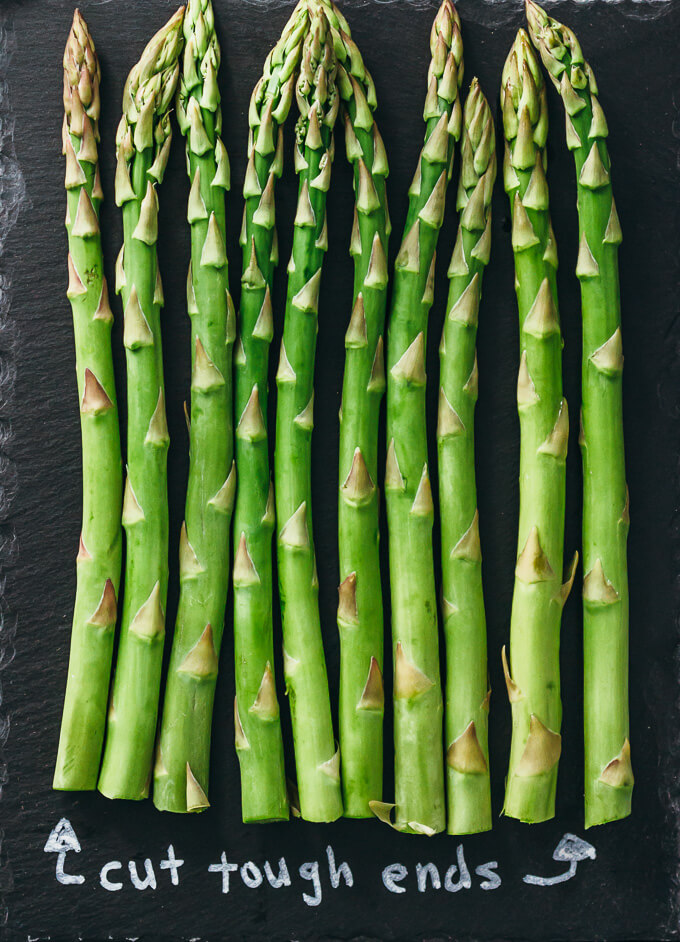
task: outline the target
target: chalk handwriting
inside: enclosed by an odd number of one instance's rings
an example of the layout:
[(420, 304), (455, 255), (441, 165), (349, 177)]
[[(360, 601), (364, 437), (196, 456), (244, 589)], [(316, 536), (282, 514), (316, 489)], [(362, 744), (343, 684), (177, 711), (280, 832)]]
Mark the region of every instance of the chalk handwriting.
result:
[[(241, 865), (228, 861), (226, 852), (222, 851), (219, 863), (209, 864), (208, 869), (209, 873), (221, 873), (221, 894), (227, 894), (231, 891), (230, 875), (238, 872), (242, 882), (248, 889), (256, 889), (262, 885), (265, 876), (271, 888), (278, 889), (291, 886), (291, 879), (287, 863), (284, 857), (280, 858), (277, 865), (279, 873), (275, 874), (269, 860), (265, 861), (262, 868), (250, 860)], [(323, 895), (319, 861), (309, 861), (302, 864), (298, 870), (299, 876), (309, 884), (312, 892), (302, 891), (302, 897), (307, 906), (314, 907), (320, 905)], [(333, 849), (330, 845), (326, 849), (329, 879), (332, 888), (337, 889), (343, 880), (347, 888), (355, 885), (350, 865), (346, 862), (337, 863)]]
[[(326, 891), (350, 892), (355, 885), (355, 877), (349, 861), (337, 859), (332, 845), (325, 848), (325, 859), (307, 860), (292, 869), (284, 856), (275, 861), (232, 860), (222, 850), (219, 861), (207, 864), (207, 873), (219, 875), (219, 892), (226, 896), (236, 887), (251, 891), (291, 888), (296, 881), (302, 903), (310, 907), (321, 906)], [(425, 860), (418, 861), (411, 868), (400, 862), (389, 863), (376, 875), (387, 893), (394, 894), (443, 892), (455, 894), (463, 890), (493, 891), (503, 885), (498, 860), (492, 860), (475, 865), (466, 859), (464, 846), (461, 842), (455, 849), (455, 862), (437, 863)], [(164, 856), (156, 862), (149, 857), (127, 860), (110, 860), (96, 864), (95, 877), (103, 890), (110, 893), (120, 892), (127, 884), (140, 892), (157, 891), (180, 886), (185, 861), (177, 855), (174, 844), (169, 844)], [(525, 884), (546, 887), (566, 882), (575, 876), (580, 861), (597, 859), (594, 845), (568, 832), (561, 839), (551, 856), (554, 861), (568, 863), (568, 869), (554, 876), (523, 875), (522, 879)], [(61, 818), (49, 835), (43, 849), (46, 854), (56, 854), (55, 879), (60, 885), (80, 885), (86, 882), (86, 873), (65, 872), (68, 853), (81, 854), (81, 845), (73, 826), (67, 818)]]
[(150, 888), (155, 890), (157, 885), (155, 873), (151, 860), (147, 857), (144, 862), (145, 871), (146, 875), (144, 879), (140, 879), (136, 863), (133, 859), (128, 862), (128, 867), (132, 884), (134, 888), (141, 891)]
[(184, 865), (184, 860), (176, 858), (174, 848), (172, 844), (169, 844), (167, 852), (167, 858), (160, 861), (159, 867), (163, 870), (167, 869), (170, 870), (171, 881), (172, 885), (176, 886), (179, 885), (179, 868)]
[(309, 906), (317, 906), (321, 903), (322, 895), (321, 883), (319, 873), (319, 865), (318, 861), (310, 861), (302, 864), (299, 869), (300, 876), (304, 879), (311, 881), (314, 891), (314, 895), (303, 893), (303, 900)]
[(241, 868), (240, 873), (243, 883), (248, 887), (252, 889), (259, 887), (263, 881), (263, 876), (261, 871), (254, 862), (248, 860)]
[(348, 864), (344, 861), (337, 867), (333, 849), (329, 844), (327, 847), (327, 854), (330, 880), (333, 888), (338, 888), (342, 878), (348, 887), (354, 886), (354, 880), (352, 872)]
[(491, 890), (495, 889), (501, 885), (501, 879), (499, 875), (494, 872), (498, 867), (498, 861), (491, 861), (476, 867), (475, 871), (476, 875), (485, 878), (479, 885), (481, 890)]
[(269, 883), (273, 888), (277, 889), (283, 886), (287, 887), (291, 886), (291, 881), (285, 858), (281, 857), (278, 863), (279, 871), (278, 876), (275, 876), (270, 865), (269, 861), (265, 861), (264, 866), (265, 875)]
[(228, 863), (225, 851), (221, 852), (221, 859), (219, 864), (210, 864), (207, 870), (212, 873), (222, 873), (222, 894), (228, 894), (230, 889), (230, 873), (238, 871), (238, 865), (234, 863)]
[(408, 870), (404, 865), (397, 863), (386, 866), (382, 873), (382, 877), (385, 888), (391, 892), (397, 894), (401, 894), (406, 893), (406, 888), (400, 885), (403, 880), (408, 876)]
[(100, 885), (105, 889), (111, 892), (122, 890), (124, 884), (120, 881), (114, 881), (109, 878), (109, 874), (115, 870), (122, 870), (122, 862), (114, 860), (105, 864), (100, 871)]
[[(459, 844), (456, 850), (456, 863), (449, 866), (445, 873), (443, 883), (446, 892), (456, 893), (463, 889), (470, 890), (474, 885), (465, 857), (463, 845)], [(415, 867), (416, 887), (418, 892), (425, 893), (430, 889), (441, 890), (442, 880), (439, 868), (432, 862), (418, 862)], [(407, 893), (408, 887), (403, 883), (409, 875), (408, 867), (400, 863), (393, 863), (384, 868), (382, 872), (383, 885), (391, 893), (400, 894)], [(482, 878), (478, 885), (481, 890), (497, 889), (501, 884), (501, 877), (495, 872), (498, 867), (498, 861), (490, 861), (475, 867), (474, 874)]]
[[(463, 889), (470, 889), (472, 886), (472, 880), (464, 856), (463, 846), (460, 843), (457, 847), (457, 864), (449, 867), (446, 873), (444, 882), (445, 890), (455, 893)], [(454, 883), (454, 878), (458, 873), (458, 878)]]

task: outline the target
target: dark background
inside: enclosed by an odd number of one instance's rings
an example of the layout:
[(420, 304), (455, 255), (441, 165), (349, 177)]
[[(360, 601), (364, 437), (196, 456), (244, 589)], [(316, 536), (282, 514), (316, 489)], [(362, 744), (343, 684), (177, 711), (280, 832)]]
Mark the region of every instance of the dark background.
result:
[[(550, 10), (575, 28), (598, 79), (609, 126), (616, 198), (624, 234), (621, 259), (626, 367), (624, 378), (627, 461), (631, 500), (631, 727), (636, 783), (632, 818), (584, 833), (583, 816), (580, 598), (576, 590), (565, 608), (562, 633), (563, 743), (555, 821), (529, 827), (497, 816), (493, 831), (461, 840), (469, 867), (497, 860), (502, 887), (485, 893), (473, 874), (473, 888), (456, 894), (416, 889), (415, 863), (434, 861), (443, 873), (456, 859), (457, 839), (443, 835), (427, 839), (396, 834), (376, 821), (243, 826), (232, 722), (233, 664), (227, 628), (215, 712), (210, 810), (199, 816), (163, 816), (150, 803), (113, 803), (96, 794), (59, 794), (50, 790), (68, 653), (80, 511), (80, 449), (71, 319), (67, 300), (61, 136), (61, 57), (72, 14), (71, 0), (0, 0), (5, 42), (15, 50), (0, 93), (0, 222), (10, 231), (14, 149), (27, 194), (0, 261), (0, 468), (4, 492), (0, 552), (5, 589), (2, 724), (6, 765), (0, 815), (3, 831), (0, 885), (7, 909), (2, 939), (218, 940), (368, 939), (429, 940), (665, 939), (678, 937), (678, 667), (676, 658), (680, 532), (677, 515), (678, 459), (678, 121), (680, 5), (678, 1), (551, 3)], [(516, 540), (518, 440), (515, 394), (518, 343), (507, 204), (499, 179), (494, 204), (494, 239), (479, 327), (478, 479), (492, 687), (490, 738), (494, 810), (500, 814), (511, 724), (498, 653), (508, 634)], [(317, 357), (314, 450), (315, 516), (322, 613), (332, 695), (337, 694), (336, 569), (337, 420), (343, 365), (343, 338), (351, 303), (351, 183), (340, 136), (329, 205), (330, 249), (323, 282)], [(378, 121), (390, 156), (391, 258), (397, 250), (421, 136), (429, 30), (437, 6), (429, 2), (345, 0), (343, 8), (378, 87)], [(189, 255), (183, 143), (178, 133), (162, 190), (159, 250), (167, 306), (163, 318), (170, 448), (171, 529), (169, 626), (176, 606), (177, 545), (187, 467), (187, 438), (181, 404), (189, 393), (189, 325), (184, 308), (185, 273)], [(234, 181), (228, 209), (232, 289), (238, 299), (240, 224), (249, 94), (293, 4), (214, 0), (224, 63), (220, 72), (225, 132)], [(169, 0), (85, 0), (80, 4), (98, 47), (103, 72), (102, 175), (107, 198), (102, 214), (109, 284), (121, 238), (121, 218), (113, 202), (114, 140), (124, 78), (149, 38), (175, 8)], [(560, 257), (559, 288), (565, 340), (564, 383), (573, 423), (568, 468), (567, 555), (580, 543), (580, 461), (576, 444), (580, 373), (579, 293), (574, 270), (577, 245), (573, 165), (564, 143), (562, 105), (550, 88), (549, 184)], [(465, 46), (465, 85), (477, 74), (496, 112), (500, 71), (523, 10), (514, 0), (459, 0)], [(287, 859), (293, 887), (248, 889), (234, 873), (230, 895), (220, 895), (220, 876), (206, 871), (223, 850), (235, 862)], [(432, 426), (434, 433), (438, 342), (444, 311), (446, 267), (457, 228), (452, 198), (440, 243), (440, 261), (428, 348)], [(522, 884), (523, 874), (555, 875), (568, 868), (550, 857), (567, 831), (585, 837), (595, 845), (598, 859), (581, 862), (575, 879), (549, 889)], [(84, 850), (67, 858), (66, 871), (86, 875), (84, 886), (60, 886), (54, 878), (55, 856), (42, 852), (50, 831), (62, 816), (70, 819)], [(282, 263), (278, 286), (278, 331), (296, 193), (289, 150), (278, 212)], [(319, 859), (324, 899), (317, 909), (304, 905), (298, 867)], [(327, 843), (353, 867), (355, 887), (332, 889), (324, 862)], [(137, 892), (127, 878), (127, 861), (149, 856), (155, 865), (159, 889)], [(405, 895), (388, 894), (379, 874), (395, 860), (409, 867)], [(123, 861), (124, 890), (108, 894), (99, 884), (99, 868), (112, 858)], [(112, 298), (120, 399), (124, 407), (122, 321), (118, 299)], [(171, 842), (184, 862), (177, 888), (157, 865)], [(391, 797), (391, 725), (387, 717), (385, 795)]]

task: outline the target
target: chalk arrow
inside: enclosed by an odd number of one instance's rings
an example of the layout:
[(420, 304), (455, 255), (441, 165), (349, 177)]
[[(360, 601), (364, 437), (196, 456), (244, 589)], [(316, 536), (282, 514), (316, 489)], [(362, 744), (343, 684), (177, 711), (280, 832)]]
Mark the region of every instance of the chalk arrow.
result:
[(81, 845), (70, 822), (67, 818), (61, 818), (57, 825), (52, 830), (44, 847), (44, 853), (54, 853), (58, 855), (56, 863), (55, 874), (57, 880), (61, 885), (80, 884), (85, 883), (85, 877), (81, 875), (73, 875), (64, 873), (64, 865), (67, 853), (71, 851), (80, 853)]
[(551, 886), (568, 881), (575, 876), (579, 862), (588, 859), (596, 859), (596, 850), (594, 846), (575, 835), (568, 833), (563, 836), (553, 853), (553, 860), (569, 862), (569, 869), (563, 873), (553, 877), (542, 877), (529, 874), (523, 877), (524, 883), (541, 886)]

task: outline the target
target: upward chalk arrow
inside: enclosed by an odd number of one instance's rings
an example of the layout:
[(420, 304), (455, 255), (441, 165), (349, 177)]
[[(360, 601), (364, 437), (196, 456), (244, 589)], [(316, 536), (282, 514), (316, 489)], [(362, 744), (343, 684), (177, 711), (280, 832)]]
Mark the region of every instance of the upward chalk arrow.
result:
[(63, 885), (81, 884), (85, 882), (85, 877), (81, 875), (73, 875), (64, 873), (64, 865), (67, 853), (73, 851), (77, 853), (81, 853), (81, 845), (69, 820), (64, 816), (52, 830), (44, 847), (44, 853), (57, 853), (55, 875), (58, 882)]

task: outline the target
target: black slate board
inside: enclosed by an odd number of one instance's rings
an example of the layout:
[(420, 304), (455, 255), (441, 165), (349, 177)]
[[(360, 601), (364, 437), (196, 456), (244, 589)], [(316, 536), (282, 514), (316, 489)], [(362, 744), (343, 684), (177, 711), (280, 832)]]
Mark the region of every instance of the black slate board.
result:
[[(627, 455), (631, 502), (631, 723), (636, 785), (631, 819), (583, 832), (580, 603), (576, 592), (565, 609), (562, 637), (564, 744), (555, 821), (529, 828), (499, 816), (491, 833), (463, 839), (400, 836), (377, 822), (242, 826), (232, 726), (233, 668), (227, 640), (217, 694), (210, 810), (201, 816), (170, 817), (156, 812), (151, 804), (111, 803), (97, 794), (67, 795), (50, 791), (66, 669), (80, 511), (79, 440), (70, 314), (66, 299), (63, 171), (61, 153), (61, 57), (73, 10), (68, 0), (2, 0), (0, 7), (0, 424), (2, 611), (2, 772), (0, 889), (5, 901), (3, 939), (230, 940), (357, 939), (421, 940), (662, 939), (678, 937), (678, 810), (680, 806), (676, 651), (678, 603), (678, 364), (678, 120), (680, 3), (676, 0), (563, 2), (550, 7), (574, 27), (597, 74), (609, 123), (616, 196), (625, 237), (621, 253), (626, 368), (624, 378)], [(498, 653), (508, 634), (517, 516), (518, 425), (515, 410), (517, 335), (507, 201), (499, 184), (494, 205), (494, 240), (479, 329), (478, 467), (493, 694), (490, 732), (494, 808), (500, 812), (511, 725)], [(337, 415), (351, 283), (347, 246), (351, 214), (350, 179), (339, 145), (329, 209), (331, 247), (322, 290), (314, 447), (315, 513), (322, 610), (332, 691), (337, 692), (335, 497)], [(389, 194), (397, 244), (406, 209), (406, 191), (421, 140), (428, 35), (436, 4), (405, 0), (346, 0), (343, 7), (378, 86), (380, 123), (391, 163)], [(160, 255), (167, 305), (164, 317), (168, 416), (170, 426), (171, 572), (174, 577), (187, 464), (182, 403), (189, 393), (188, 324), (183, 305), (189, 233), (183, 222), (188, 187), (178, 135), (162, 192)], [(228, 207), (232, 287), (238, 286), (238, 245), (249, 93), (292, 5), (252, 0), (214, 0), (224, 62), (220, 73), (226, 133), (235, 183)], [(101, 55), (103, 77), (102, 169), (107, 199), (102, 212), (110, 282), (122, 226), (112, 198), (114, 135), (124, 78), (146, 41), (174, 9), (169, 0), (83, 0), (81, 6)], [(570, 403), (578, 403), (580, 344), (573, 168), (565, 146), (561, 105), (551, 93), (550, 179), (552, 210), (561, 256), (559, 284), (565, 339), (565, 390)], [(523, 13), (515, 0), (461, 0), (467, 79), (477, 74), (495, 107), (501, 65)], [(220, 874), (208, 871), (222, 854), (237, 863), (287, 860), (292, 886), (248, 888), (236, 871), (224, 896)], [(568, 881), (549, 887), (526, 885), (525, 874), (552, 877), (570, 869), (551, 855), (565, 833), (589, 840), (596, 852)], [(432, 861), (443, 875), (456, 860), (458, 844), (470, 869), (472, 888), (417, 891), (416, 865)], [(431, 319), (428, 375), (434, 379), (446, 284), (444, 273), (456, 229), (451, 205), (441, 243), (437, 296)], [(61, 818), (69, 819), (83, 851), (65, 854), (65, 872), (85, 877), (81, 884), (61, 885), (54, 876), (58, 855), (42, 850)], [(579, 546), (580, 464), (574, 427), (568, 471), (567, 551)], [(290, 173), (281, 189), (281, 258), (287, 258), (295, 196)], [(136, 861), (143, 876), (145, 858), (152, 860), (158, 888), (138, 891), (129, 883), (128, 860)], [(353, 886), (331, 887), (326, 846), (353, 869)], [(315, 891), (298, 869), (319, 860), (322, 902), (311, 908), (302, 897)], [(407, 866), (403, 895), (387, 891), (380, 874), (395, 861)], [(100, 868), (112, 859), (122, 862), (119, 893), (100, 886)], [(160, 864), (170, 843), (183, 862), (176, 887)], [(475, 867), (496, 860), (500, 886), (485, 889)], [(120, 317), (114, 332), (121, 392), (124, 388)], [(172, 623), (177, 590), (171, 593), (168, 622)], [(386, 796), (392, 792), (388, 752)]]

